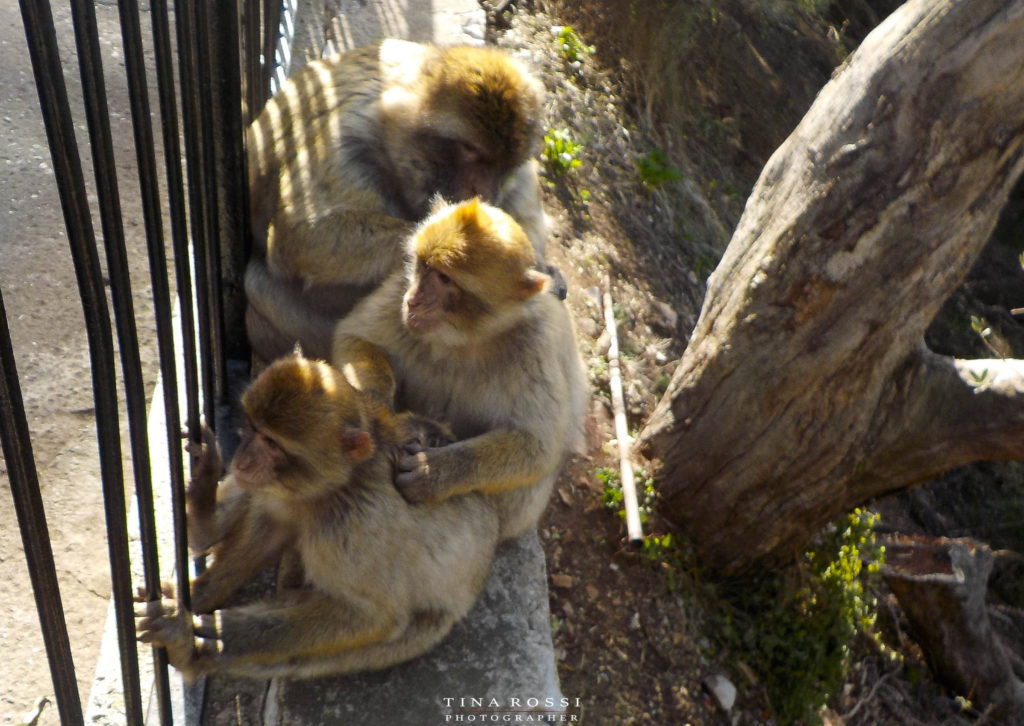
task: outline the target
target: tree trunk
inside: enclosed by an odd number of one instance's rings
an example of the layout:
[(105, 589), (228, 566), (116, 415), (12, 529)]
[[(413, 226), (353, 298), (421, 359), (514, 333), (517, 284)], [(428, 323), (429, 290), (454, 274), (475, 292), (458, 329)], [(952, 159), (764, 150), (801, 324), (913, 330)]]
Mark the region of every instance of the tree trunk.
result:
[(800, 125), (767, 163), (720, 265), (710, 278), (704, 306), (690, 342), (666, 394), (637, 441), (643, 452), (656, 460), (665, 511), (691, 539), (704, 564), (728, 576), (790, 560), (828, 520), (872, 498), (928, 479), (943, 471), (977, 459), (1024, 458), (1024, 361), (960, 361), (935, 355), (923, 347), (924, 330), (980, 252), (1024, 163), (1024, 0), (910, 0), (871, 34), (820, 94)]

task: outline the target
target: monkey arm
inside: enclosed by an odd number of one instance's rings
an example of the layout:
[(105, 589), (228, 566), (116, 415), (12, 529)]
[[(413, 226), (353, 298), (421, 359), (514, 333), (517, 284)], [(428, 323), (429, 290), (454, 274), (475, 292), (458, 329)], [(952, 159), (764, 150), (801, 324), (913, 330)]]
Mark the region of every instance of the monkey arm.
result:
[[(235, 521), (224, 523), (228, 535), (214, 548), (214, 563), (194, 580), (192, 586), (192, 606), (195, 612), (201, 613), (210, 612), (221, 605), (252, 576), (275, 562), (288, 542), (288, 534), (280, 525), (268, 522), (250, 509), (235, 517)], [(248, 499), (242, 491), (236, 505), (242, 507), (248, 503)]]
[(497, 429), (478, 436), (438, 448), (425, 449), (415, 446), (406, 446), (406, 455), (399, 459), (395, 483), (404, 497), (412, 503), (443, 500), (455, 495), (473, 491), (496, 493), (534, 484), (560, 464), (560, 452), (539, 437), (525, 431), (513, 429)]
[(292, 351), (297, 342), (306, 356), (325, 358), (329, 355), (332, 332), (338, 321), (353, 309), (356, 303), (372, 291), (370, 286), (337, 284), (305, 287), (297, 280), (289, 280), (271, 272), (263, 260), (255, 258), (246, 266), (245, 287), (248, 304), (246, 315), (247, 334), (254, 351), (267, 362)]
[(170, 661), (190, 679), (212, 672), (224, 672), (255, 677), (294, 674), (302, 669), (304, 663), (390, 640), (398, 636), (407, 625), (388, 605), (385, 598), (334, 597), (314, 588), (282, 593), (248, 605), (217, 610), (212, 615), (195, 618), (172, 601), (147, 604), (147, 611), (138, 613), (140, 640), (167, 647)]
[(256, 655), (264, 662), (282, 661), (297, 657), (323, 656), (337, 651), (365, 646), (388, 638), (395, 634), (401, 624), (384, 597), (333, 596), (316, 589), (305, 589), (285, 592), (251, 604), (215, 611), (216, 631), (198, 632), (200, 636), (215, 637), (219, 642), (218, 659), (222, 661)]
[(360, 337), (348, 335), (341, 335), (334, 340), (332, 348), (332, 359), (352, 386), (358, 390), (377, 395), (384, 399), (389, 407), (393, 406), (397, 385), (393, 369), (384, 350), (378, 346)]
[(186, 495), (186, 502), (189, 545), (193, 552), (199, 554), (207, 551), (210, 547), (221, 539), (226, 529), (218, 516), (217, 496), (219, 480), (223, 473), (223, 466), (215, 436), (208, 426), (202, 425), (200, 442), (189, 441), (185, 447), (191, 458), (191, 476)]
[(531, 159), (517, 167), (503, 182), (495, 199), (495, 205), (501, 208), (514, 218), (526, 234), (534, 249), (539, 264), (544, 265), (548, 232), (548, 221), (542, 206), (537, 163)]

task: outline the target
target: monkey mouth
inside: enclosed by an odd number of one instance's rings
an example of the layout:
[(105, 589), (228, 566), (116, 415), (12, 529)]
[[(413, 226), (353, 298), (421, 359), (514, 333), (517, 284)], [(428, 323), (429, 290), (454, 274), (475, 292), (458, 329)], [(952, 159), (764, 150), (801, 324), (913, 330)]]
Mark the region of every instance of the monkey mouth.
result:
[(403, 312), (403, 321), (406, 327), (411, 333), (418, 334), (426, 333), (437, 327), (438, 321), (431, 316), (425, 316), (420, 314), (406, 306)]

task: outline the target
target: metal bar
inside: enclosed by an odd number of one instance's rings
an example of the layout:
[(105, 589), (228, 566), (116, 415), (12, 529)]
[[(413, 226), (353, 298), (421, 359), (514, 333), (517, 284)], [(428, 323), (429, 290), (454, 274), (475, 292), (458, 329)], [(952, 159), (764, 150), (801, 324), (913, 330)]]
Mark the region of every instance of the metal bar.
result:
[(206, 259), (206, 216), (213, 212), (204, 208), (206, 196), (204, 190), (205, 182), (203, 171), (197, 72), (198, 59), (196, 53), (194, 0), (174, 0), (175, 20), (181, 89), (187, 169), (190, 224), (192, 235), (195, 279), (196, 317), (198, 323), (200, 350), (199, 359), (203, 394), (203, 414), (208, 425), (213, 429), (216, 425), (216, 400), (214, 375), (212, 361), (212, 335), (210, 321)]
[[(82, 303), (90, 352), (100, 462), (119, 643), (127, 723), (142, 724), (142, 714), (137, 655), (135, 645), (130, 572), (127, 558), (128, 542), (113, 349), (109, 315), (75, 134), (62, 73), (50, 7), (42, 0), (20, 0), (23, 18), (38, 91)], [(94, 56), (89, 53), (79, 60), (86, 66), (85, 71), (94, 72), (99, 48), (93, 47)], [(76, 33), (95, 34), (95, 17), (90, 28), (80, 28), (76, 17)]]
[[(71, 7), (99, 205), (99, 209), (120, 353), (136, 491), (141, 501), (149, 500), (151, 511), (152, 488), (147, 425), (147, 404), (140, 360), (132, 294), (103, 74), (98, 31), (93, 3), (89, 0), (72, 0)], [(118, 638), (121, 647), (124, 693), (129, 724), (135, 716), (142, 722), (142, 704), (135, 638), (133, 598), (127, 540), (122, 548), (108, 538), (114, 585), (113, 589)], [(124, 520), (124, 473), (116, 482), (104, 482), (108, 529)], [(155, 555), (155, 533), (150, 531), (152, 551), (143, 548), (147, 568), (159, 570)]]
[(83, 723), (82, 707), (75, 676), (75, 671), (38, 479), (2, 295), (0, 290), (0, 439), (36, 604), (61, 721), (66, 726)]
[(264, 103), (271, 95), (273, 88), (272, 81), (275, 75), (276, 61), (280, 35), (280, 28), (283, 0), (264, 0), (264, 28), (263, 63), (263, 75)]
[[(186, 397), (187, 424), (190, 438), (197, 442), (201, 440), (198, 393), (199, 389), (191, 275), (190, 266), (177, 112), (167, 5), (165, 0), (151, 0), (150, 5), (161, 113), (170, 212), (171, 234), (182, 332), (181, 339)], [(175, 536), (175, 564), (178, 596), (186, 607), (190, 606), (188, 554), (187, 549), (184, 481), (177, 478), (179, 466), (172, 452), (172, 512)], [(170, 386), (165, 386), (165, 408), (174, 400), (174, 421), (177, 421), (177, 392), (171, 393)], [(168, 436), (178, 435), (168, 409)], [(165, 382), (172, 379), (165, 373)]]
[[(212, 34), (211, 65), (213, 80), (213, 95), (218, 122), (215, 127), (216, 173), (219, 206), (218, 213), (220, 252), (218, 259), (221, 265), (219, 299), (223, 324), (222, 350), (225, 360), (249, 360), (250, 350), (245, 333), (246, 300), (243, 281), (250, 250), (251, 233), (249, 207), (247, 162), (243, 142), (244, 129), (242, 117), (242, 83), (239, 40), (241, 36), (238, 0), (222, 0), (210, 6)], [(227, 377), (224, 368), (225, 393)]]
[(261, 0), (248, 0), (242, 3), (242, 9), (244, 32), (243, 54), (245, 73), (246, 112), (242, 121), (246, 126), (259, 114), (265, 102), (265, 94), (261, 62), (262, 47), (260, 30), (261, 10)]
[[(157, 176), (157, 169), (137, 0), (120, 0), (118, 4), (124, 48), (136, 152), (155, 314), (169, 458), (172, 501), (184, 492), (184, 479), (177, 383), (170, 294)], [(147, 594), (150, 600), (159, 600), (161, 596), (160, 570), (157, 555), (155, 514), (151, 487), (136, 487), (137, 494)], [(161, 724), (172, 724), (167, 655), (164, 648), (153, 648), (157, 699)], [(177, 565), (185, 573), (184, 584), (179, 578), (179, 592), (183, 593), (185, 603), (189, 601), (187, 566)]]
[(215, 62), (209, 31), (211, 20), (210, 3), (196, 1), (193, 5), (197, 72), (201, 144), (206, 240), (205, 258), (207, 290), (210, 320), (210, 352), (212, 356), (215, 395), (213, 410), (223, 402), (227, 386), (226, 358), (224, 344), (224, 317), (222, 299), (221, 251), (219, 221), (220, 213), (220, 202), (218, 196), (216, 146), (216, 131), (213, 119), (213, 111), (216, 103), (213, 92), (212, 66)]

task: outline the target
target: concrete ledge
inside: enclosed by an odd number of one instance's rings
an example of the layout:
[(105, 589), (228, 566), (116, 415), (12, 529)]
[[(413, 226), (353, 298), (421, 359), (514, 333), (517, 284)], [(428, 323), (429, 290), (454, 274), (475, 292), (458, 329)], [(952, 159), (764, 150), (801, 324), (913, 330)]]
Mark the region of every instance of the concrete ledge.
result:
[[(338, 724), (378, 724), (418, 726), (455, 722), (462, 711), (526, 709), (528, 701), (534, 709), (561, 712), (551, 637), (545, 559), (535, 531), (501, 546), (484, 592), (468, 617), (456, 625), (442, 644), (420, 658), (380, 672), (302, 680), (275, 679), (269, 683), (235, 678), (208, 678), (201, 724), (223, 725), (239, 723), (284, 726)], [(474, 704), (468, 699), (483, 699)]]

